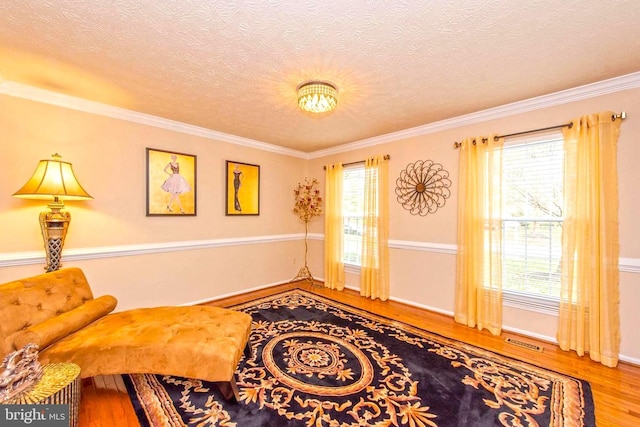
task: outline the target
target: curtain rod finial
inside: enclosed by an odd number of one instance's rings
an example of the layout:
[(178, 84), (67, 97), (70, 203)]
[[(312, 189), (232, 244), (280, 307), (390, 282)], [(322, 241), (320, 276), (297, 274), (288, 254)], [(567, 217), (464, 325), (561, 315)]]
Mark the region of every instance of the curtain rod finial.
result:
[(616, 121), (614, 120), (619, 119), (623, 120), (626, 119), (627, 115), (626, 116), (626, 111), (621, 111), (621, 112), (617, 114), (613, 114), (612, 117), (612, 121)]

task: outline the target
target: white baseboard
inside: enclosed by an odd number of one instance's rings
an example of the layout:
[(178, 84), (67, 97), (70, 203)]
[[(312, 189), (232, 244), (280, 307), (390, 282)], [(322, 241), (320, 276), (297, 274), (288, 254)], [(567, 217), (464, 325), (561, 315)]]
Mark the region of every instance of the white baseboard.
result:
[(208, 303), (212, 301), (219, 300), (240, 295), (252, 292), (257, 291), (263, 290), (271, 287), (289, 283), (290, 279), (288, 280), (280, 281), (269, 284), (254, 287), (224, 294), (218, 295), (214, 297), (204, 299), (190, 302), (179, 305), (182, 306), (189, 306), (203, 304)]
[[(533, 332), (503, 325), (502, 329), (506, 331), (530, 338), (558, 345), (557, 341), (554, 337), (550, 337), (545, 335), (533, 333)], [(399, 298), (389, 297), (390, 300), (418, 308), (437, 313), (445, 315), (452, 318), (455, 316), (453, 312), (426, 305), (420, 304), (407, 300)], [(619, 358), (620, 361), (634, 365), (640, 366), (640, 359), (627, 356), (620, 354)], [(349, 289), (359, 292), (359, 288), (351, 287)]]

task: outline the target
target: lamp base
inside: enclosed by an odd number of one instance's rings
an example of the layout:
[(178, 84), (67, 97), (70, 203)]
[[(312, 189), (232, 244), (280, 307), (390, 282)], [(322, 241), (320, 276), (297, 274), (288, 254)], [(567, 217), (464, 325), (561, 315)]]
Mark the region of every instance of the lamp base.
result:
[(62, 202), (56, 200), (48, 205), (50, 210), (40, 213), (40, 223), (46, 254), (46, 263), (45, 270), (48, 272), (59, 270), (62, 266), (61, 261), (61, 257), (64, 241), (71, 218), (70, 213), (61, 211), (64, 206)]
[(63, 244), (63, 240), (60, 238), (53, 238), (48, 240), (46, 245), (47, 259), (47, 265), (44, 269), (48, 272), (59, 270), (62, 266), (61, 261), (61, 256)]
[(297, 274), (294, 278), (289, 281), (291, 282), (298, 281), (302, 280), (310, 282), (311, 285), (314, 286), (322, 287), (321, 285), (317, 284), (316, 283), (307, 265), (305, 265), (299, 270)]

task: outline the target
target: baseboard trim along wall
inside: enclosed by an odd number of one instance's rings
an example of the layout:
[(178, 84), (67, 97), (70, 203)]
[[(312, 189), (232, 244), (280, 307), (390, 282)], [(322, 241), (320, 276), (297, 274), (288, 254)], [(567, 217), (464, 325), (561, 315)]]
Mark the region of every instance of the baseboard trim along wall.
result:
[(210, 303), (208, 302), (225, 299), (230, 297), (234, 297), (239, 295), (246, 294), (266, 289), (291, 282), (291, 279), (287, 279), (289, 280), (280, 281), (264, 285), (261, 285), (247, 289), (243, 289), (239, 291), (218, 295), (213, 297), (195, 301), (182, 304), (180, 306), (189, 306)]
[[(507, 325), (503, 325), (502, 329), (505, 331), (517, 334), (521, 336), (535, 339), (557, 345), (557, 340), (553, 337), (551, 337), (516, 328), (510, 327)], [(452, 312), (421, 304), (399, 298), (389, 297), (390, 300), (432, 312), (438, 313), (453, 318), (455, 314)], [(623, 362), (635, 365), (640, 366), (640, 359), (627, 356), (620, 354), (618, 359)], [(358, 288), (349, 287), (349, 289), (359, 292)]]

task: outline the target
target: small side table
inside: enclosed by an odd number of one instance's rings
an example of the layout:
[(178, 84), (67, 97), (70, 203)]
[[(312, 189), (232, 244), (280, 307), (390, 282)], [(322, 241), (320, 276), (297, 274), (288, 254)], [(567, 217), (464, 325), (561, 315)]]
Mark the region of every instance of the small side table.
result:
[(80, 393), (81, 389), (80, 368), (78, 365), (71, 363), (52, 363), (42, 366), (43, 374), (39, 381), (29, 390), (21, 394), (6, 402), (8, 404), (62, 404), (69, 405), (70, 427), (78, 427)]

